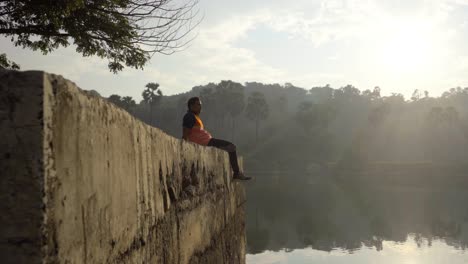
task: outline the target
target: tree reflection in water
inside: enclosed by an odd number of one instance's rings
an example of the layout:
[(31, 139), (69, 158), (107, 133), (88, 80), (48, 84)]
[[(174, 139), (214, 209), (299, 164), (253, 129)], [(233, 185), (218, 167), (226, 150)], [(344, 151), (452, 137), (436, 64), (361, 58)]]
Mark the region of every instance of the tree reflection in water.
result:
[(247, 186), (247, 245), (249, 254), (256, 254), (267, 250), (276, 251), (309, 248), (326, 251), (337, 249), (345, 250), (350, 253), (365, 247), (379, 251), (383, 250), (383, 241), (405, 242), (413, 238), (418, 247), (422, 245), (432, 246), (432, 240), (440, 240), (456, 249), (466, 249), (468, 242), (468, 188), (459, 185), (433, 186), (426, 184), (408, 186), (400, 183), (380, 186), (374, 182), (353, 179), (335, 180), (325, 177), (282, 175), (273, 180), (264, 175), (259, 175), (256, 180)]

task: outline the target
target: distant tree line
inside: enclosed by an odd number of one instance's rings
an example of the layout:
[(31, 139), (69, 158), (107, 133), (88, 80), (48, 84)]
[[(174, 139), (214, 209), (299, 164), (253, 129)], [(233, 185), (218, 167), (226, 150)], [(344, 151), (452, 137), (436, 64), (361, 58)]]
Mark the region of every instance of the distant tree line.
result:
[(336, 89), (328, 85), (306, 89), (287, 83), (283, 85), (248, 82), (244, 84), (227, 80), (194, 87), (189, 91), (178, 95), (164, 96), (158, 83), (148, 83), (142, 93), (142, 99), (138, 104), (130, 97), (112, 95), (107, 99), (148, 124), (159, 128), (180, 139), (182, 118), (187, 110), (186, 103), (191, 96), (200, 96), (203, 104), (202, 118), (206, 127), (214, 136), (234, 141), (238, 146), (249, 168), (261, 170), (302, 170), (330, 164), (352, 167), (357, 167), (376, 162), (411, 163), (446, 163), (459, 164), (464, 163), (468, 154), (468, 88), (452, 88), (438, 97), (430, 97), (428, 92), (415, 90), (408, 101), (399, 93), (382, 96), (380, 87), (362, 91), (350, 84)]

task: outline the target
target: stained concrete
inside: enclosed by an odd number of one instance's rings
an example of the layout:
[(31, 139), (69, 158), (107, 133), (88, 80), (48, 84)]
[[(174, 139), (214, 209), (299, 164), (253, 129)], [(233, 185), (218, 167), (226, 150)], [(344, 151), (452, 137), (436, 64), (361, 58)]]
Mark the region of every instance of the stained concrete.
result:
[(227, 154), (220, 150), (200, 146), (171, 137), (160, 130), (146, 125), (119, 108), (101, 98), (82, 91), (73, 83), (59, 76), (36, 71), (22, 72), (1, 70), (0, 75), (0, 140), (0, 213), (0, 252), (4, 263), (245, 263), (244, 189), (240, 183), (232, 182)]

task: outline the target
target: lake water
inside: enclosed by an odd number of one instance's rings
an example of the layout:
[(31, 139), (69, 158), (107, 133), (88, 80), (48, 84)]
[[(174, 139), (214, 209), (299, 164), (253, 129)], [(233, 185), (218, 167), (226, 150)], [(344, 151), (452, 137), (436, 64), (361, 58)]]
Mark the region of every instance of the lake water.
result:
[[(282, 174), (270, 175), (254, 175), (255, 179), (247, 184), (247, 263), (251, 264), (294, 263), (401, 263), (408, 264), (431, 263), (468, 263), (468, 188), (466, 184), (443, 184), (409, 180), (410, 184), (400, 181), (391, 185), (388, 180), (382, 185), (371, 174), (357, 181), (352, 177), (341, 180), (331, 180), (330, 176)], [(371, 176), (374, 180), (365, 180)]]

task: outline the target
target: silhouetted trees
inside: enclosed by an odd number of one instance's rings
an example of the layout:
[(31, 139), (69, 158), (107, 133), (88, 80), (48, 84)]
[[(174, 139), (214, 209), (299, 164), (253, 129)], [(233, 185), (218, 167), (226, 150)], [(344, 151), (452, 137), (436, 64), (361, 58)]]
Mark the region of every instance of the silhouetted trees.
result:
[(268, 117), (269, 111), (269, 107), (265, 99), (265, 97), (263, 93), (258, 92), (254, 92), (249, 96), (246, 109), (246, 115), (248, 119), (252, 120), (255, 124), (255, 140), (257, 143), (258, 139), (258, 134), (260, 122), (264, 120)]
[(195, 87), (185, 93), (163, 97), (158, 84), (152, 83), (148, 84), (143, 94), (144, 100), (134, 106), (130, 98), (111, 96), (110, 101), (131, 112), (137, 117), (164, 130), (180, 139), (182, 117), (186, 110), (186, 101), (193, 96), (200, 96), (203, 104), (201, 116), (206, 127), (215, 137), (233, 140), (245, 157), (246, 167), (301, 170), (328, 162), (357, 167), (377, 162), (395, 162), (464, 163), (468, 154), (468, 88), (452, 88), (438, 97), (430, 97), (417, 91), (413, 99), (405, 100), (402, 94), (394, 93), (382, 95), (380, 86), (362, 91), (351, 85), (338, 88), (334, 88), (329, 85), (314, 87), (308, 90), (289, 84), (267, 84), (252, 82), (242, 84), (227, 80), (216, 83), (211, 83)]
[(122, 103), (122, 99), (120, 95), (112, 94), (114, 95), (109, 96), (107, 99), (107, 100), (120, 107), (124, 106), (123, 105)]
[(239, 83), (234, 82), (230, 81), (223, 81), (218, 85), (219, 89), (220, 89), (225, 91), (226, 97), (225, 95), (226, 100), (223, 102), (224, 108), (231, 120), (232, 124), (230, 129), (232, 134), (231, 140), (234, 140), (236, 129), (236, 121), (237, 119), (243, 111), (245, 106), (244, 95), (244, 87)]
[(132, 113), (132, 110), (136, 107), (136, 103), (132, 97), (128, 96), (122, 97), (118, 95), (114, 94), (107, 98), (107, 100), (111, 102), (117, 106), (122, 108), (126, 110), (127, 112)]
[(123, 108), (127, 110), (127, 111), (131, 113), (133, 108), (136, 107), (136, 103), (134, 99), (133, 98), (129, 96), (126, 96), (122, 98)]
[(159, 102), (162, 97), (163, 93), (162, 92), (159, 88), (159, 84), (151, 82), (145, 85), (146, 89), (142, 92), (143, 102), (147, 105), (149, 106), (149, 123), (153, 125), (153, 111), (155, 107), (155, 105)]
[(6, 54), (2, 53), (4, 54), (0, 54), (0, 68), (14, 70), (19, 70), (20, 68), (20, 66), (14, 62), (8, 59), (6, 55)]
[(333, 113), (330, 105), (322, 104), (321, 105), (311, 102), (307, 101), (299, 104), (298, 110), (295, 116), (296, 121), (298, 122), (299, 126), (303, 128), (306, 134), (310, 135), (319, 130), (327, 128), (329, 123), (333, 117)]

